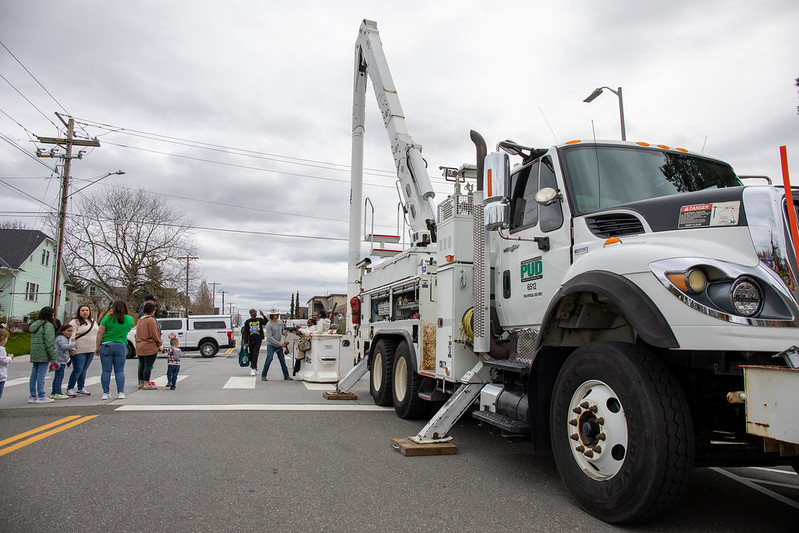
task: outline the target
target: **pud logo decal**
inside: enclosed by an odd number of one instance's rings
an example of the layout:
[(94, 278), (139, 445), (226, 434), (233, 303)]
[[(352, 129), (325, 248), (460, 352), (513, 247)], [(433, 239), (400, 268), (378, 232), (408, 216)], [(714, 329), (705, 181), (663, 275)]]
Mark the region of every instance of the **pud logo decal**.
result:
[(543, 277), (543, 268), (542, 255), (534, 258), (523, 261), (520, 266), (521, 281), (524, 282), (540, 279)]

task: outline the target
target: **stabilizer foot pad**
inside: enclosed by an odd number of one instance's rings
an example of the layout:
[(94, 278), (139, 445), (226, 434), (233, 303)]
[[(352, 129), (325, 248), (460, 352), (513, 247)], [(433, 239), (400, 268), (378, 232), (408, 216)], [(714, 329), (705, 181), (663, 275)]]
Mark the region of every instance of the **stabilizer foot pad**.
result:
[(328, 400), (357, 400), (357, 395), (353, 393), (349, 392), (341, 392), (325, 391), (323, 393), (323, 397)]
[(392, 446), (404, 456), (420, 456), (443, 455), (453, 455), (457, 453), (457, 447), (453, 444), (449, 442), (441, 443), (419, 444), (412, 441), (408, 437), (403, 438), (392, 438)]

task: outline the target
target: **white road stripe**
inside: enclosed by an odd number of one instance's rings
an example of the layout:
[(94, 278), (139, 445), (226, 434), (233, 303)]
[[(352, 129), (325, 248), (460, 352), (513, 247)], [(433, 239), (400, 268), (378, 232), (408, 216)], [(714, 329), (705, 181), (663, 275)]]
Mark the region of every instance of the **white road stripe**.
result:
[[(156, 378), (153, 380), (156, 385), (157, 386), (162, 388), (166, 386), (167, 382), (167, 378), (166, 375)], [(183, 375), (179, 374), (178, 375), (178, 380), (177, 378), (178, 383), (184, 379), (188, 377), (188, 375), (184, 374)]]
[(796, 509), (799, 509), (799, 503), (792, 500), (777, 493), (760, 486), (746, 478), (739, 476), (719, 467), (712, 467), (709, 469), (726, 476), (746, 486), (771, 497), (776, 500), (786, 504)]
[(255, 389), (256, 380), (257, 376), (234, 376), (229, 378), (225, 385), (224, 384), (223, 389)]
[(782, 470), (774, 468), (758, 467), (750, 467), (754, 469), (775, 473), (793, 475), (797, 475), (797, 473), (793, 470)]
[(389, 407), (382, 407), (374, 405), (346, 404), (338, 403), (334, 404), (248, 404), (210, 405), (135, 405), (127, 404), (114, 409), (118, 411), (243, 411), (326, 411), (330, 412), (339, 411), (365, 411), (394, 413), (394, 409)]

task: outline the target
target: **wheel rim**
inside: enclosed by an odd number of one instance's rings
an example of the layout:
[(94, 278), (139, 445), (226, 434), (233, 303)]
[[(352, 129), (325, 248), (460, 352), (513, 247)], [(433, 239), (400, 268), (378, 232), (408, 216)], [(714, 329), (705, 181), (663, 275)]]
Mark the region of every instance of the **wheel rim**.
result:
[(596, 380), (589, 380), (582, 384), (575, 392), (569, 404), (566, 424), (571, 452), (576, 462), (586, 475), (596, 480), (607, 480), (616, 475), (624, 464), (628, 445), (628, 431), (626, 418), (622, 404), (613, 390), (606, 383)]
[(375, 391), (379, 391), (381, 389), (383, 380), (383, 358), (381, 353), (377, 352), (374, 359), (372, 369), (372, 384)]
[(393, 382), (395, 395), (399, 402), (403, 402), (407, 393), (408, 371), (407, 364), (405, 358), (399, 358), (395, 363), (394, 378)]

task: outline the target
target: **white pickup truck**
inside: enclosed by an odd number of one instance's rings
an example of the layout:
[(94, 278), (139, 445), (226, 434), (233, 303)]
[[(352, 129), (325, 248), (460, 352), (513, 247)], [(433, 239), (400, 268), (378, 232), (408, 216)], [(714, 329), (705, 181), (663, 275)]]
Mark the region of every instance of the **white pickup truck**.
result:
[[(194, 315), (187, 318), (156, 318), (161, 330), (161, 334), (164, 348), (168, 346), (171, 338), (177, 338), (179, 342), (179, 348), (184, 351), (191, 351), (198, 350), (203, 357), (214, 357), (220, 348), (231, 348), (235, 346), (233, 335), (232, 320), (230, 315)], [(136, 357), (135, 345), (136, 327), (129, 332), (128, 339), (127, 354), (128, 358)]]

